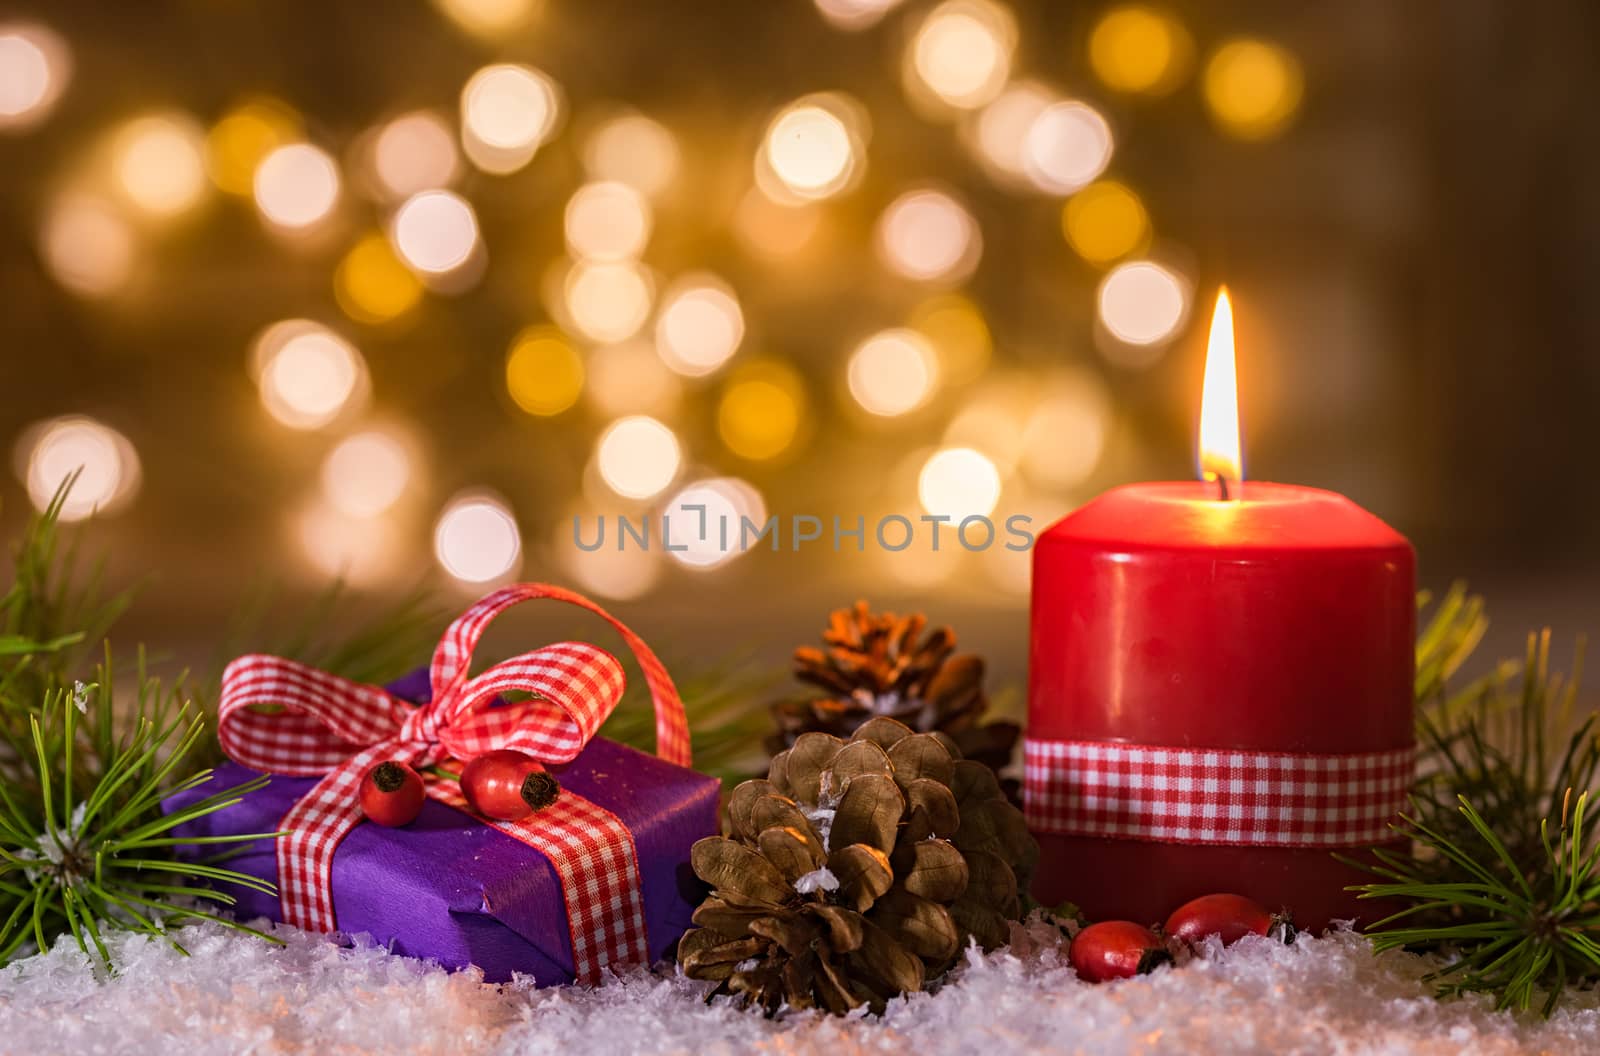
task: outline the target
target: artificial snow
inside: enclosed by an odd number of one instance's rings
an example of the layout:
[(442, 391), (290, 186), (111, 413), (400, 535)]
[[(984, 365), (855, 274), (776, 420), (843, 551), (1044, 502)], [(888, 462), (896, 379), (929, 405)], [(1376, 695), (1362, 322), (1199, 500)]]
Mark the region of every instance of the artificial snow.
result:
[(1600, 1052), (1600, 997), (1579, 993), (1551, 1019), (1495, 1013), (1482, 998), (1436, 1003), (1420, 980), (1430, 963), (1402, 952), (1373, 957), (1361, 937), (1348, 933), (1301, 939), (1289, 947), (1253, 937), (1225, 951), (1138, 979), (1096, 986), (1079, 982), (1066, 964), (1058, 931), (1045, 925), (1014, 929), (1012, 948), (986, 956), (975, 951), (939, 991), (892, 1002), (884, 1017), (792, 1014), (776, 1022), (734, 1008), (724, 999), (703, 1003), (707, 985), (680, 978), (669, 968), (629, 973), (595, 990), (485, 985), (473, 972), (452, 973), (357, 942), (344, 945), (281, 927), (282, 948), (207, 923), (176, 932), (192, 956), (184, 957), (160, 941), (123, 934), (110, 940), (120, 971), (104, 978), (68, 938), (49, 952), (0, 970), (0, 1052), (96, 1054), (370, 1053), (517, 1054), (778, 1052), (782, 1054), (965, 1053), (986, 1056), (1016, 1052), (1226, 1054), (1568, 1054)]
[(825, 866), (804, 874), (796, 879), (793, 884), (795, 891), (802, 895), (814, 893), (819, 890), (824, 891), (835, 891), (840, 887), (840, 880)]

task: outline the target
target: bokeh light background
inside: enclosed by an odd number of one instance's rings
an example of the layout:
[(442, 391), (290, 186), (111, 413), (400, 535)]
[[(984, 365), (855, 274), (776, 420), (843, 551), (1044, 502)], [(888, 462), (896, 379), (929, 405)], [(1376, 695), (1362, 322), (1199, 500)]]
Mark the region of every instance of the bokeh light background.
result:
[[(68, 516), (102, 513), (90, 530), (118, 574), (151, 574), (134, 632), (192, 652), (263, 578), (302, 598), (340, 574), (375, 608), (426, 579), (458, 599), (511, 576), (559, 579), (606, 599), (676, 653), (783, 652), (853, 597), (929, 609), (994, 658), (1002, 683), (1021, 677), (1028, 581), (1026, 555), (918, 544), (898, 553), (871, 546), (871, 525), (886, 514), (1031, 515), (1036, 529), (1116, 482), (1191, 476), (1204, 325), (1218, 283), (1235, 291), (1248, 474), (1342, 490), (1412, 535), (1430, 585), (1464, 574), (1489, 593), (1511, 642), (1525, 616), (1586, 627), (1596, 489), (1587, 478), (1600, 377), (1597, 253), (1594, 10), (1578, 0), (1539, 4), (1050, 3), (1043, 0), (727, 0), (648, 5), (607, 0), (410, 0), (381, 4), (154, 0), (137, 4), (58, 3), (0, 8), (0, 276), (4, 280), (1, 438), (14, 452), (1, 515), (11, 530), (75, 466), (85, 467)], [(711, 540), (662, 553), (574, 545), (572, 518), (688, 514), (703, 505), (711, 516), (867, 518), (867, 552), (818, 544), (736, 555)]]

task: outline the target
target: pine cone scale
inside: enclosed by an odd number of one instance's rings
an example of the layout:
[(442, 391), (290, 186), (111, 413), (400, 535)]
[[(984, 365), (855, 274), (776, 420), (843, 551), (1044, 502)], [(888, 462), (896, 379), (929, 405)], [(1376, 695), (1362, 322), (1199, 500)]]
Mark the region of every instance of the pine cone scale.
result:
[(1007, 940), (1008, 919), (1019, 914), (1018, 887), (1037, 854), (1035, 846), (1017, 847), (1020, 814), (1003, 796), (991, 771), (962, 758), (943, 734), (917, 733), (891, 719), (873, 718), (848, 740), (809, 731), (773, 760), (767, 779), (744, 783), (729, 796), (729, 835), (697, 842), (691, 864), (715, 892), (693, 915), (698, 928), (680, 942), (679, 960), (688, 976), (717, 983), (710, 996), (731, 995), (772, 1015), (782, 1008), (820, 1008), (839, 1014), (864, 1004), (879, 1012), (895, 995), (919, 989), (952, 967), (970, 937), (991, 948)]

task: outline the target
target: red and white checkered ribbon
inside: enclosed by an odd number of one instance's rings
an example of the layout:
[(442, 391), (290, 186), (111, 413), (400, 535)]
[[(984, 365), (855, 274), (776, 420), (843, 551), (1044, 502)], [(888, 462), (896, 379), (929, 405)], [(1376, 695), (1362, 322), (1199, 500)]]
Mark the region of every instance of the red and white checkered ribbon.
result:
[[(552, 765), (575, 759), (613, 710), (623, 692), (624, 671), (613, 656), (587, 643), (565, 642), (528, 652), (469, 676), (472, 653), (492, 618), (521, 601), (548, 598), (568, 602), (600, 615), (619, 631), (641, 665), (655, 705), (658, 756), (681, 766), (690, 763), (689, 736), (683, 705), (663, 665), (643, 640), (591, 601), (566, 589), (542, 583), (503, 587), (484, 597), (448, 627), (430, 664), (431, 700), (418, 706), (395, 697), (381, 687), (356, 683), (277, 656), (247, 655), (228, 664), (223, 680), (217, 732), (226, 755), (243, 766), (289, 776), (324, 776), (285, 816), (277, 848), (281, 908), (284, 921), (317, 932), (336, 928), (331, 889), (332, 860), (340, 840), (362, 819), (357, 793), (362, 776), (376, 763), (394, 759), (421, 768), (452, 758), (467, 760), (492, 749), (514, 748)], [(635, 846), (626, 826), (607, 810), (564, 789), (554, 805), (521, 822), (493, 822), (495, 827), (539, 850), (550, 860), (562, 884), (579, 982), (598, 983), (604, 968), (649, 960)], [(424, 774), (428, 796), (467, 812), (457, 782)], [(490, 706), (510, 689), (530, 692), (531, 699), (508, 705)]]
[(1024, 812), (1034, 832), (1199, 844), (1298, 847), (1337, 847), (1370, 844), (1390, 837), (1388, 826), (1403, 807), (1413, 777), (1414, 747), (1366, 753), (1329, 755), (1169, 747), (1101, 742), (1028, 739), (1025, 743)]

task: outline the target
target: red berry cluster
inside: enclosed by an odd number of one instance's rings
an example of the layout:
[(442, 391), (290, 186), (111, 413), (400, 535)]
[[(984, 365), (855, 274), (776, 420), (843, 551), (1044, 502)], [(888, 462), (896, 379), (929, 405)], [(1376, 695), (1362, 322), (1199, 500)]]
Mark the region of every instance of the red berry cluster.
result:
[(1287, 942), (1293, 940), (1294, 930), (1286, 916), (1275, 916), (1249, 897), (1233, 894), (1215, 894), (1198, 897), (1175, 910), (1161, 929), (1154, 930), (1129, 921), (1109, 921), (1092, 924), (1079, 931), (1070, 945), (1069, 958), (1079, 977), (1093, 983), (1148, 973), (1161, 964), (1172, 962), (1174, 949), (1194, 949), (1207, 937), (1216, 935), (1227, 946), (1250, 934), (1278, 936)]
[[(518, 821), (553, 804), (560, 794), (559, 784), (537, 760), (522, 752), (507, 749), (488, 752), (469, 761), (460, 774), (461, 792), (473, 809), (491, 819)], [(364, 814), (375, 823), (391, 827), (407, 825), (419, 816), (425, 797), (422, 777), (408, 764), (391, 760), (374, 765), (363, 778), (359, 790), (359, 801)]]

